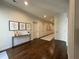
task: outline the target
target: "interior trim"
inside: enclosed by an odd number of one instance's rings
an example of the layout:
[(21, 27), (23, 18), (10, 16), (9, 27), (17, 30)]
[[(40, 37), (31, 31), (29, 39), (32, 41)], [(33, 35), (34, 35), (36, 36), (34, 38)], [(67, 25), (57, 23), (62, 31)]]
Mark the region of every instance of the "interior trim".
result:
[(8, 48), (0, 51), (0, 53), (8, 50), (8, 49), (15, 48), (22, 45), (32, 42), (30, 41), (23, 43), (15, 46), (13, 47)]

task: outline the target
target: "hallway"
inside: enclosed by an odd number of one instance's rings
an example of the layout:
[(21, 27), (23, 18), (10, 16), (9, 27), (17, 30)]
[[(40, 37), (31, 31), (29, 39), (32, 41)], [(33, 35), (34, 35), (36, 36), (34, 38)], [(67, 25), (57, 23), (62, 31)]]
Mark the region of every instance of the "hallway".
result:
[[(14, 59), (20, 59), (21, 57), (21, 59), (25, 58), (23, 59), (29, 58), (27, 59), (32, 59), (33, 56), (33, 59), (52, 59), (53, 57), (53, 52), (55, 52), (54, 55), (55, 58), (58, 58), (55, 56), (59, 56), (62, 59), (62, 58), (59, 53), (63, 48), (66, 54), (66, 49), (65, 50), (64, 47), (66, 48), (66, 46), (64, 40), (65, 42), (67, 39), (67, 35), (68, 31), (67, 33), (68, 27), (67, 27), (68, 22), (67, 19), (68, 21), (67, 14), (68, 4), (68, 0), (1, 0), (0, 3), (0, 34), (1, 32), (0, 37), (0, 58), (6, 59), (7, 57), (7, 52), (9, 57), (9, 58), (13, 59), (14, 56)], [(54, 46), (53, 48), (52, 44), (58, 44), (55, 42), (61, 42), (57, 45), (56, 49), (59, 49), (55, 51), (54, 50)], [(55, 39), (52, 38), (55, 38), (59, 40), (57, 41), (56, 39), (54, 43), (51, 42)], [(63, 42), (64, 42), (64, 44), (62, 43)], [(61, 55), (63, 54), (62, 52)], [(61, 41), (59, 41), (60, 39)], [(59, 44), (60, 46), (58, 46)], [(51, 34), (52, 33), (54, 34)], [(48, 35), (49, 34), (51, 35)], [(12, 48), (13, 47), (15, 48)], [(32, 57), (29, 57), (30, 56)]]

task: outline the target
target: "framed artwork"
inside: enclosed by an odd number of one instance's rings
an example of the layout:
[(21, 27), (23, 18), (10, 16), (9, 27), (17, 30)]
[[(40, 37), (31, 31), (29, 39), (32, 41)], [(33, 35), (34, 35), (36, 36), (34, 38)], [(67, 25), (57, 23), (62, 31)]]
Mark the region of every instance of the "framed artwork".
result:
[(19, 22), (19, 30), (26, 30), (26, 24), (22, 22)]
[(31, 24), (30, 23), (26, 23), (26, 29), (31, 29)]
[(26, 23), (26, 30), (29, 31), (31, 30), (31, 24), (30, 23)]
[(18, 30), (18, 22), (14, 21), (9, 21), (9, 29), (10, 31), (14, 31)]

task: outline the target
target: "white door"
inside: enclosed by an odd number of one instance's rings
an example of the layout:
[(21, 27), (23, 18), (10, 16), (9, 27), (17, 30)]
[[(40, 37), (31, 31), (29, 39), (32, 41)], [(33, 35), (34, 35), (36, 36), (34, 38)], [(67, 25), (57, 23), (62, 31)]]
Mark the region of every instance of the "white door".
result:
[(36, 38), (38, 38), (38, 22), (33, 22), (33, 39)]

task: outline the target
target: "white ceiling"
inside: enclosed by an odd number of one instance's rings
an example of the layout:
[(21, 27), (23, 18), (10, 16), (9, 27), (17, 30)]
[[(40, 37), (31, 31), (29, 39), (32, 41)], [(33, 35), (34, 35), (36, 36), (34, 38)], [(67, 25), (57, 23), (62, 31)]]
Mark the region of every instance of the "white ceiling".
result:
[[(68, 0), (16, 0), (16, 2), (13, 2), (13, 0), (4, 0), (15, 6), (21, 8), (21, 9), (34, 15), (40, 17), (44, 15), (50, 16), (57, 15), (58, 14), (67, 12), (68, 8)], [(28, 1), (29, 5), (27, 6), (24, 5), (24, 1)]]

